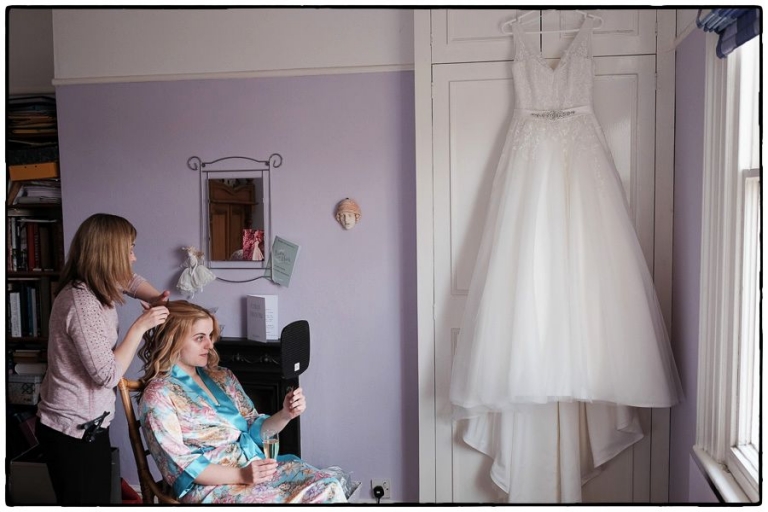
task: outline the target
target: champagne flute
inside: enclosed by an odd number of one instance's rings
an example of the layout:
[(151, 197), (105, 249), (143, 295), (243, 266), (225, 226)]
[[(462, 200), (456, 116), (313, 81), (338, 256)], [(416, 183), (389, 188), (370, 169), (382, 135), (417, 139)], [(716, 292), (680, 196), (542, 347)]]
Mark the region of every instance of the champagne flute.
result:
[(266, 459), (276, 459), (279, 451), (279, 437), (277, 432), (270, 430), (263, 430), (261, 436), (263, 445), (263, 449)]

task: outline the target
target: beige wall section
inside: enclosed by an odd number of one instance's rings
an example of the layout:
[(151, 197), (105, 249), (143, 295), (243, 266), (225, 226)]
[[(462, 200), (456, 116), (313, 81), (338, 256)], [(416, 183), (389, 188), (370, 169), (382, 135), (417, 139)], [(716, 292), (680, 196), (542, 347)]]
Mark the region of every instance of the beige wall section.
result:
[(52, 28), (52, 13), (50, 9), (33, 9), (11, 8), (8, 12), (8, 32), (6, 41), (8, 45), (7, 51), (8, 93), (12, 95), (25, 94), (51, 93), (55, 90), (52, 84), (54, 66)]
[(54, 84), (125, 80), (129, 77), (142, 77), (147, 80), (192, 77), (199, 75), (265, 72), (276, 72), (302, 74), (301, 70), (374, 71), (378, 69), (413, 68), (413, 11), (409, 9), (327, 9), (307, 8), (281, 9), (236, 8), (232, 9), (53, 9), (53, 38), (56, 51)]

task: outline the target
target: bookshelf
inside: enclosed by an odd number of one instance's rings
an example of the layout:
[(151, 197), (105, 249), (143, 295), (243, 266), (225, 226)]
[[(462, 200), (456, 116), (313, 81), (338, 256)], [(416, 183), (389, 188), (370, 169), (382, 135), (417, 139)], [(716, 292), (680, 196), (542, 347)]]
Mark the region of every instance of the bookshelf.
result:
[(23, 96), (8, 98), (6, 114), (6, 251), (5, 258), (6, 280), (6, 423), (8, 458), (13, 458), (37, 443), (30, 430), (33, 425), (40, 383), (47, 367), (48, 322), (61, 271), (64, 265), (64, 248), (55, 97), (50, 96)]
[(48, 317), (59, 274), (63, 266), (63, 238), (61, 208), (47, 207), (43, 208), (10, 206), (7, 211), (6, 221), (7, 225), (6, 286), (8, 320), (6, 324), (6, 337), (11, 346), (20, 342), (33, 342), (44, 343), (48, 335)]

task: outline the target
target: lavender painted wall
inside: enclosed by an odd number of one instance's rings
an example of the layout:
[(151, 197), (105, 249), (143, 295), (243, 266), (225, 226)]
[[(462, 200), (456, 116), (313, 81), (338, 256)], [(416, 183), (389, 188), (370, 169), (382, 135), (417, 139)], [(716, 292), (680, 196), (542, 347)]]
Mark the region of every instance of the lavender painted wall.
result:
[[(305, 77), (216, 80), (66, 86), (57, 88), (65, 232), (67, 245), (79, 223), (94, 212), (109, 212), (127, 217), (138, 229), (136, 270), (160, 288), (175, 290), (185, 245), (199, 245), (199, 177), (186, 166), (187, 159), (195, 154), (205, 160), (234, 155), (264, 158), (279, 152), (285, 160), (272, 178), (273, 232), (302, 246), (290, 287), (282, 288), (263, 280), (245, 284), (212, 283), (192, 300), (205, 306), (216, 306), (227, 336), (245, 335), (244, 296), (254, 293), (279, 295), (279, 327), (295, 319), (308, 319), (312, 332), (312, 364), (302, 379), (309, 406), (302, 418), (302, 457), (316, 466), (338, 465), (353, 472), (353, 478), (364, 482), (363, 498), (368, 498), (370, 478), (390, 478), (394, 501), (418, 501), (418, 438), (415, 225), (414, 101), (412, 72), (393, 72)], [(113, 445), (120, 447), (123, 477), (131, 484), (137, 481), (120, 404), (111, 431)], [(362, 207), (362, 220), (353, 230), (345, 231), (334, 220), (334, 205), (346, 196), (355, 198)], [(133, 301), (119, 310), (123, 333), (141, 308)], [(246, 279), (257, 274), (241, 270), (218, 270), (216, 274), (229, 279)], [(136, 361), (127, 375), (137, 375)]]
[(689, 457), (689, 475), (688, 490), (689, 502), (700, 503), (720, 503), (720, 500), (713, 490), (708, 479), (699, 467), (694, 459), (695, 455), (691, 454)]
[(701, 244), (704, 104), (705, 34), (697, 29), (678, 47), (676, 59), (676, 116), (674, 202), (674, 238), (672, 308), (672, 334), (674, 355), (679, 369), (686, 399), (671, 410), (670, 463), (670, 502), (677, 503), (709, 501), (707, 496), (689, 494), (705, 487), (693, 484), (700, 481), (701, 475), (691, 474), (700, 470), (691, 461), (691, 451), (695, 442), (696, 424), (697, 375), (699, 331), (700, 253)]

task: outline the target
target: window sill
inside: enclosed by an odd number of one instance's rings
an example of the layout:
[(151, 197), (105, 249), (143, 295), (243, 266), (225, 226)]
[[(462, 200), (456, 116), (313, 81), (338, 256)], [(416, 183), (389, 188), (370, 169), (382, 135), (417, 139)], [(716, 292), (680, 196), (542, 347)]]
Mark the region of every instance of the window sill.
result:
[(713, 490), (721, 501), (727, 503), (751, 503), (751, 501), (736, 481), (733, 476), (724, 465), (717, 462), (699, 446), (695, 445), (693, 449), (694, 458)]

